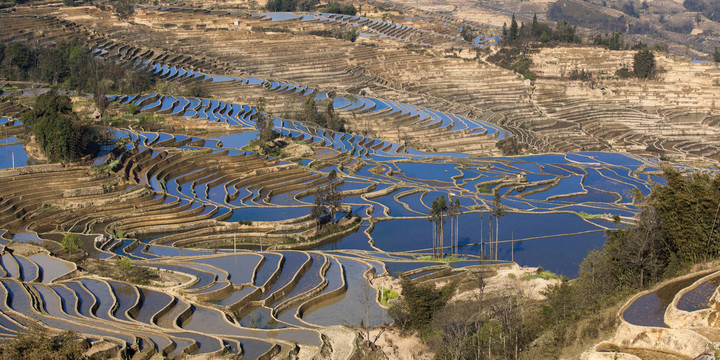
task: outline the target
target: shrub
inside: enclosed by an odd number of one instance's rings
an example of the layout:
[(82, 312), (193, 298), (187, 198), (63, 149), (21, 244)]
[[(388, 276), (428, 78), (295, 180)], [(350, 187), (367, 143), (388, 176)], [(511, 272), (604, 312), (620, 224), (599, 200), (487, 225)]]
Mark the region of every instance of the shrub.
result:
[(81, 339), (77, 333), (70, 331), (65, 331), (54, 337), (49, 336), (48, 329), (36, 322), (32, 322), (27, 330), (18, 333), (16, 337), (3, 341), (0, 345), (0, 359), (28, 360), (47, 359), (68, 360), (81, 359), (86, 347), (79, 340)]
[(388, 306), (390, 300), (397, 299), (400, 295), (395, 291), (391, 289), (385, 288), (382, 289), (381, 298), (381, 302), (384, 306)]
[(455, 291), (456, 285), (454, 282), (450, 282), (438, 290), (435, 286), (423, 285), (417, 285), (406, 279), (402, 279), (402, 287), (404, 296), (401, 301), (394, 302), (389, 313), (401, 328), (406, 329), (414, 329), (423, 332), (429, 331), (431, 322), (436, 313), (442, 309)]
[(622, 67), (615, 72), (615, 75), (621, 78), (621, 79), (625, 79), (630, 78), (635, 76), (635, 74), (626, 67)]

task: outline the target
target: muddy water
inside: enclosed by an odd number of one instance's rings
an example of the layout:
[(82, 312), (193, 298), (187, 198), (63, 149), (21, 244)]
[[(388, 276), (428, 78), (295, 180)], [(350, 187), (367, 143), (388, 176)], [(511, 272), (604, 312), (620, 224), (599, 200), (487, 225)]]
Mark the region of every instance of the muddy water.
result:
[(677, 308), (684, 311), (694, 311), (708, 308), (708, 301), (714, 292), (720, 284), (720, 277), (716, 277), (702, 283), (692, 290), (683, 295), (678, 301)]
[(697, 275), (692, 277), (665, 285), (657, 290), (648, 294), (642, 296), (637, 299), (624, 311), (622, 315), (625, 320), (634, 325), (643, 326), (667, 327), (664, 321), (664, 316), (667, 306), (670, 304), (677, 293), (684, 288), (690, 285), (704, 275)]

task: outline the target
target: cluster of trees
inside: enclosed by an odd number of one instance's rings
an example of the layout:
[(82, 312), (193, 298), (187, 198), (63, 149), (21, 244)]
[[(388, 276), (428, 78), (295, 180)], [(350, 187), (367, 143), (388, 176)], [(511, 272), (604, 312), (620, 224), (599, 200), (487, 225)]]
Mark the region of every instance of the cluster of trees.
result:
[(656, 44), (651, 47), (641, 41), (633, 44), (625, 41), (623, 34), (620, 32), (615, 32), (611, 34), (598, 34), (593, 39), (593, 44), (597, 46), (602, 46), (610, 50), (641, 50), (651, 48), (652, 50), (667, 51), (667, 46), (663, 44)]
[(265, 8), (267, 11), (280, 12), (307, 11), (312, 11), (319, 4), (319, 0), (269, 0), (266, 4)]
[(113, 0), (112, 3), (113, 9), (116, 15), (121, 19), (126, 20), (133, 16), (134, 13), (135, 1), (131, 0)]
[(644, 199), (636, 226), (608, 232), (608, 240), (602, 248), (590, 252), (580, 267), (579, 277), (573, 282), (566, 282), (548, 289), (546, 293), (549, 300), (542, 311), (549, 327), (560, 342), (569, 324), (614, 303), (630, 294), (649, 287), (665, 279), (674, 277), (695, 263), (716, 258), (720, 255), (720, 235), (718, 219), (720, 208), (720, 177), (697, 173), (687, 178), (674, 168), (664, 168), (665, 185), (655, 187), (648, 198)]
[(654, 54), (651, 50), (646, 48), (638, 51), (634, 56), (633, 63), (633, 68), (631, 71), (626, 65), (617, 70), (615, 74), (621, 78), (626, 78), (635, 77), (642, 80), (654, 78), (657, 74), (657, 67)]
[(715, 21), (720, 21), (720, 3), (716, 1), (704, 0), (684, 0), (683, 5), (688, 11), (699, 12), (709, 19)]
[[(624, 3), (620, 6), (619, 10), (626, 14), (635, 18), (639, 18), (640, 16), (635, 5), (632, 0), (631, 0)], [(647, 3), (643, 1), (643, 5), (646, 9), (647, 7)]]
[(419, 285), (402, 278), (403, 297), (391, 303), (389, 313), (394, 321), (394, 325), (403, 331), (417, 331), (435, 354), (437, 359), (517, 359), (536, 337), (540, 329), (537, 325), (539, 321), (534, 303), (520, 292), (512, 291), (486, 296), (483, 274), (479, 273), (470, 279), (479, 290), (473, 298), (448, 303), (457, 287), (457, 283), (451, 282), (438, 289), (431, 285)]
[(348, 3), (330, 2), (324, 7), (317, 9), (318, 5), (320, 4), (319, 0), (269, 0), (266, 4), (265, 8), (267, 11), (280, 12), (308, 11), (312, 11), (316, 10), (327, 13), (343, 14), (350, 15), (355, 15), (358, 11), (352, 3)]
[[(451, 250), (452, 254), (458, 254), (459, 242), (459, 216), (463, 214), (459, 199), (452, 200), (448, 195), (447, 201), (444, 196), (438, 196), (433, 200), (428, 217), (428, 221), (432, 223), (433, 255), (434, 258), (439, 258), (444, 256), (444, 226), (446, 218), (450, 218), (451, 240)], [(499, 222), (500, 218), (506, 216), (508, 212), (503, 204), (499, 193), (495, 193), (492, 208), (488, 218), (490, 223), (488, 231), (488, 241), (484, 243), (484, 235), (481, 230), (480, 242), (482, 255), (493, 257), (497, 260), (497, 247), (499, 243)], [(493, 231), (492, 226), (493, 219), (495, 222), (495, 231)], [(489, 251), (485, 253), (485, 245), (489, 246)], [(481, 213), (481, 227), (484, 218)]]
[(332, 98), (329, 99), (325, 113), (320, 113), (314, 99), (314, 95), (309, 95), (305, 100), (302, 111), (301, 111), (294, 116), (296, 120), (308, 122), (334, 131), (345, 132), (345, 119), (342, 118), (335, 112)]
[(547, 23), (539, 22), (536, 15), (533, 17), (533, 21), (530, 26), (526, 26), (525, 23), (518, 24), (513, 13), (509, 29), (504, 23), (502, 33), (502, 41), (505, 46), (495, 53), (487, 58), (490, 62), (523, 75), (526, 79), (535, 80), (536, 76), (530, 69), (533, 64), (532, 60), (527, 54), (527, 50), (531, 43), (539, 44), (558, 43), (577, 43), (581, 41), (580, 37), (576, 33), (576, 26), (567, 21), (559, 21), (553, 30)]
[(47, 83), (64, 89), (85, 92), (90, 92), (101, 95), (113, 92), (126, 93), (137, 93), (150, 89), (154, 84), (154, 79), (146, 74), (128, 69), (112, 62), (106, 62), (95, 58), (89, 49), (81, 44), (76, 38), (69, 40), (62, 40), (49, 47), (33, 47), (21, 42), (16, 42), (0, 44), (0, 75), (6, 79), (17, 81), (31, 81)]
[(532, 80), (536, 80), (536, 75), (529, 69), (533, 64), (532, 59), (520, 49), (516, 47), (501, 47), (495, 54), (488, 56), (487, 60), (494, 64), (509, 70), (511, 70), (522, 75), (527, 79)]
[(611, 50), (626, 50), (629, 48), (625, 42), (623, 34), (620, 32), (615, 32), (611, 35), (605, 34), (604, 36), (600, 34), (596, 35), (593, 41), (594, 45), (599, 46), (603, 46)]
[(321, 11), (319, 12), (328, 13), (340, 14), (351, 15), (356, 15), (358, 10), (352, 3), (346, 3), (344, 4), (336, 2), (331, 2), (326, 6), (317, 10)]
[(517, 140), (517, 137), (513, 136), (509, 136), (511, 137), (506, 137), (496, 142), (495, 144), (498, 149), (500, 149), (503, 155), (520, 155), (526, 153), (528, 150), (528, 145)]
[(254, 144), (257, 145), (261, 153), (269, 153), (271, 148), (271, 142), (279, 136), (280, 134), (273, 129), (273, 117), (265, 112), (265, 98), (260, 98), (256, 107), (258, 112), (255, 119), (257, 131), (258, 131), (258, 137)]
[(465, 41), (469, 42), (473, 42), (476, 37), (476, 35), (472, 28), (468, 26), (464, 26), (461, 31), (461, 36)]
[(307, 33), (310, 35), (325, 37), (329, 37), (346, 40), (346, 41), (355, 42), (358, 36), (357, 30), (353, 27), (345, 27), (347, 28), (339, 27), (335, 27), (329, 30), (325, 29), (319, 30), (312, 30)]
[(569, 79), (571, 80), (590, 81), (592, 78), (592, 74), (591, 72), (584, 69), (579, 70), (576, 68), (569, 73)]
[(41, 148), (51, 162), (61, 161), (66, 162), (75, 162), (87, 155), (96, 155), (99, 149), (98, 143), (106, 138), (106, 134), (96, 127), (86, 121), (82, 121), (72, 109), (71, 100), (67, 95), (59, 95), (56, 91), (52, 90), (37, 97), (35, 104), (32, 110), (23, 114), (22, 119), (27, 131), (33, 134)]
[(444, 257), (444, 225), (446, 221), (445, 217), (449, 217), (451, 221), (451, 252), (456, 255), (458, 250), (459, 230), (459, 216), (462, 212), (459, 200), (457, 198), (453, 201), (449, 196), (447, 200), (444, 196), (438, 196), (433, 201), (428, 219), (433, 225), (433, 230), (432, 234), (433, 240), (433, 257), (438, 258)]
[(556, 29), (552, 29), (549, 24), (543, 22), (539, 22), (535, 14), (530, 28), (526, 27), (524, 21), (519, 27), (513, 13), (509, 29), (505, 23), (503, 26), (503, 39), (506, 44), (515, 45), (523, 44), (527, 48), (527, 42), (532, 41), (546, 43), (551, 41), (565, 43), (579, 43), (581, 40), (576, 31), (577, 26), (572, 24), (566, 20), (559, 21), (556, 25)]
[(315, 221), (318, 229), (325, 223), (329, 222), (333, 225), (336, 221), (336, 214), (342, 211), (343, 207), (342, 198), (339, 191), (340, 180), (335, 170), (332, 170), (327, 177), (327, 183), (323, 186), (319, 188), (314, 198), (313, 205), (311, 208), (311, 216)]

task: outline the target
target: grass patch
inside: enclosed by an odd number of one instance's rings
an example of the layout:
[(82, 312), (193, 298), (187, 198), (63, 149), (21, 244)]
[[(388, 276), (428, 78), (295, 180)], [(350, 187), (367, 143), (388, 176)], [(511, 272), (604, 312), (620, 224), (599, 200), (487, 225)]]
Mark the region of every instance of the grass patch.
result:
[(467, 260), (467, 258), (463, 257), (459, 257), (451, 256), (439, 258), (426, 255), (427, 256), (422, 256), (418, 258), (416, 258), (416, 260), (425, 261), (434, 261), (445, 262), (449, 263), (454, 262)]
[(541, 278), (545, 280), (556, 279), (561, 279), (561, 277), (549, 271), (539, 268), (536, 274), (532, 274), (526, 275), (521, 278), (522, 281), (528, 281), (534, 279)]
[(109, 173), (113, 172), (120, 163), (120, 161), (118, 160), (113, 160), (113, 161), (106, 165), (94, 166), (90, 168), (91, 173)]
[(399, 297), (399, 294), (395, 291), (391, 289), (385, 288), (381, 288), (381, 297), (380, 301), (383, 306), (389, 306), (389, 301), (395, 299)]
[(578, 212), (578, 215), (585, 219), (602, 219), (603, 215), (601, 214), (591, 214), (584, 212)]

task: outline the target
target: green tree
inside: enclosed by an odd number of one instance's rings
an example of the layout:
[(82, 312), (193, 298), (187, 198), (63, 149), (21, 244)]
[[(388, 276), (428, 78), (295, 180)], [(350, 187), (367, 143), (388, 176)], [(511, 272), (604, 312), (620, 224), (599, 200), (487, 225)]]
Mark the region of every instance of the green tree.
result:
[(304, 122), (320, 124), (321, 117), (318, 111), (317, 105), (312, 94), (307, 96), (304, 103), (303, 112), (301, 118)]
[(500, 194), (496, 192), (494, 195), (493, 205), (492, 216), (495, 220), (496, 224), (495, 239), (495, 246), (494, 248), (495, 258), (497, 261), (497, 247), (499, 243), (499, 219), (507, 215), (507, 212), (502, 202)]
[(347, 41), (354, 42), (355, 42), (358, 36), (356, 29), (353, 27), (346, 29), (342, 32), (342, 38)]
[(256, 106), (257, 112), (255, 122), (256, 120), (256, 127), (258, 131), (258, 139), (260, 147), (265, 151), (268, 149), (268, 142), (274, 140), (279, 134), (273, 130), (273, 117), (265, 112), (266, 102), (265, 98), (260, 97)]
[(334, 168), (327, 176), (327, 183), (323, 186), (319, 188), (315, 196), (313, 204), (311, 208), (311, 217), (316, 220), (318, 228), (322, 222), (322, 218), (327, 214), (329, 215), (329, 221), (333, 223), (336, 221), (335, 217), (337, 213), (342, 211), (343, 207), (342, 197), (339, 191), (339, 186), (341, 182)]
[(127, 278), (128, 274), (132, 269), (132, 262), (129, 257), (123, 257), (121, 256), (117, 262), (118, 267), (123, 274), (123, 278)]
[(694, 174), (690, 177), (686, 177), (673, 168), (667, 167), (664, 171), (664, 176), (667, 180), (666, 185), (657, 187), (651, 193), (649, 203), (657, 213), (665, 245), (678, 263), (683, 264), (693, 263), (718, 256), (720, 252), (720, 231), (718, 231), (718, 209), (720, 209), (720, 176), (711, 177), (707, 174)]
[(329, 129), (334, 131), (345, 132), (345, 119), (341, 118), (334, 110), (333, 99), (331, 98), (327, 105), (326, 112), (324, 115), (325, 121), (325, 125)]
[(580, 42), (580, 38), (576, 33), (577, 26), (573, 24), (566, 20), (558, 22), (555, 30), (552, 35), (553, 40), (569, 43), (575, 43)]
[(541, 35), (540, 36), (539, 40), (543, 43), (545, 43), (549, 41), (550, 39), (550, 37), (546, 31), (543, 31)]
[(30, 68), (33, 64), (34, 60), (34, 55), (32, 51), (27, 47), (23, 44), (19, 42), (13, 42), (5, 48), (4, 57), (9, 60), (10, 64), (16, 66), (21, 72), (26, 73)]
[(459, 216), (462, 212), (459, 199), (457, 198), (453, 200), (449, 198), (448, 204), (448, 209), (447, 213), (450, 218), (451, 222), (451, 251), (455, 256), (458, 252), (459, 244)]
[(511, 43), (517, 40), (518, 39), (519, 31), (518, 24), (515, 17), (514, 13), (513, 12), (510, 28), (508, 34), (508, 39)]
[(433, 225), (433, 257), (443, 257), (444, 237), (444, 229), (445, 215), (448, 209), (448, 205), (444, 196), (438, 196), (433, 201), (428, 219)]
[(68, 233), (62, 238), (61, 244), (66, 253), (72, 254), (78, 251), (80, 247), (81, 243), (80, 239), (76, 235), (72, 233)]
[(634, 56), (633, 67), (633, 71), (636, 76), (640, 79), (645, 79), (652, 78), (656, 71), (656, 66), (655, 57), (652, 51), (648, 49), (642, 49), (637, 52)]
[(461, 32), (461, 36), (465, 41), (469, 42), (473, 42), (476, 36), (475, 35), (470, 26), (466, 25), (462, 28)]
[(327, 206), (330, 213), (331, 221), (335, 223), (335, 215), (341, 210), (343, 205), (341, 196), (338, 190), (339, 184), (339, 180), (337, 173), (334, 169), (328, 174), (328, 183), (326, 187), (327, 189), (325, 197)]
[(720, 50), (716, 47), (715, 47), (713, 55), (713, 61), (717, 63), (720, 62)]

